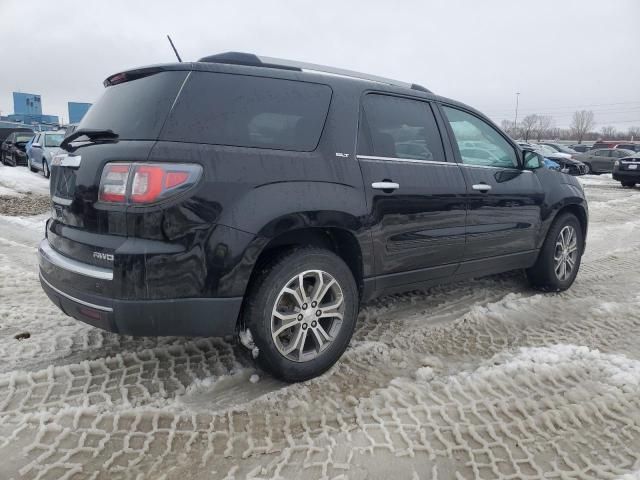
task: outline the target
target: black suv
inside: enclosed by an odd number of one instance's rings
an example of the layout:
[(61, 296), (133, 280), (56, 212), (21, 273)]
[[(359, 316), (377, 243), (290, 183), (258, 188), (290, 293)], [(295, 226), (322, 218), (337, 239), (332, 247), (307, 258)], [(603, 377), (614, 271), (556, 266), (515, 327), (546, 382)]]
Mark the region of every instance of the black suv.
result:
[(433, 94), (423, 87), (353, 72), (244, 54), (221, 54), (195, 62), (155, 66), (118, 73), (105, 80), (106, 91), (62, 145), (67, 153), (54, 158), (51, 178), (52, 212), (40, 250), (40, 279), (45, 292), (66, 314), (108, 331), (136, 335), (238, 336), (262, 366), (285, 380), (298, 381), (323, 373), (341, 356), (351, 339), (360, 303), (380, 295), (516, 269), (525, 269), (534, 287), (554, 292), (568, 288), (576, 278), (587, 233), (587, 204), (580, 184), (571, 176), (544, 168), (537, 152), (523, 151), (485, 116), (465, 105)]

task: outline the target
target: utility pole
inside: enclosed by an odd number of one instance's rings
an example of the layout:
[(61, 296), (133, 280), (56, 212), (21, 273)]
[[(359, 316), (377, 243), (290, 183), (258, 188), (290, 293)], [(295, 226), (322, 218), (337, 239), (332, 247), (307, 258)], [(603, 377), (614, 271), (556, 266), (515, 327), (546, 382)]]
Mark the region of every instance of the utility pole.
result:
[(516, 92), (516, 104), (515, 111), (514, 130), (515, 135), (517, 138), (517, 126), (518, 114), (519, 98), (520, 92)]

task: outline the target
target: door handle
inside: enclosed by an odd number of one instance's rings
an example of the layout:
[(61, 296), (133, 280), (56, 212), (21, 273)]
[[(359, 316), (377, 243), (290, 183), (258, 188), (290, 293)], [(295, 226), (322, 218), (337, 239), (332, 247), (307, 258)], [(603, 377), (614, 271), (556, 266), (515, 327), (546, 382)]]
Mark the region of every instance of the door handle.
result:
[(477, 191), (483, 192), (487, 192), (491, 190), (492, 187), (491, 186), (487, 184), (482, 183), (480, 184), (476, 184), (472, 186), (473, 189)]
[(395, 190), (399, 188), (399, 184), (394, 182), (387, 181), (384, 181), (380, 182), (373, 182), (371, 185), (373, 189), (384, 190)]

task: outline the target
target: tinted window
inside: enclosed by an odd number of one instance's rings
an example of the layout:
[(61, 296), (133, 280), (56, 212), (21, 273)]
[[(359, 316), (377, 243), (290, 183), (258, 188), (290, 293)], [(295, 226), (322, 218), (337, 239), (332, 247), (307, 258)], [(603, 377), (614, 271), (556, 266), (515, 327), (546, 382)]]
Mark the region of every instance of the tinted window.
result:
[[(443, 108), (453, 131), (463, 163), (474, 165), (500, 167), (518, 167), (518, 158), (515, 150), (507, 140), (494, 128), (479, 118), (460, 110), (445, 106)], [(474, 148), (468, 148), (469, 142), (474, 142)], [(552, 151), (551, 147), (545, 147)]]
[(215, 73), (193, 72), (169, 118), (161, 137), (166, 140), (248, 147), (304, 151), (311, 151), (316, 148), (325, 122), (331, 98), (331, 88), (325, 85), (279, 79)]
[(597, 150), (595, 153), (596, 156), (604, 157), (608, 157), (609, 155), (609, 151), (607, 150)]
[(101, 97), (89, 110), (77, 128), (90, 129), (110, 129), (119, 135), (119, 139), (153, 140), (157, 139), (163, 124), (178, 92), (187, 74), (185, 71), (165, 71), (127, 82), (107, 87)]
[(360, 128), (358, 153), (362, 155), (436, 161), (444, 161), (443, 146), (433, 113), (430, 106), (425, 102), (390, 96), (371, 94), (366, 96), (363, 102), (363, 116)]

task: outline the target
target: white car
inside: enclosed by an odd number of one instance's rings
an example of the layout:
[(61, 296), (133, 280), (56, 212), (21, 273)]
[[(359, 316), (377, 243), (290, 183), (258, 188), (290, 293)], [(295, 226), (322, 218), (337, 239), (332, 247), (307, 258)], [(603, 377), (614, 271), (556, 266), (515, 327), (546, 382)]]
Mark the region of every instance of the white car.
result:
[(41, 170), (46, 178), (49, 178), (51, 164), (54, 156), (61, 151), (59, 147), (65, 135), (64, 131), (47, 131), (37, 133), (28, 151), (27, 165), (31, 171), (36, 171)]

